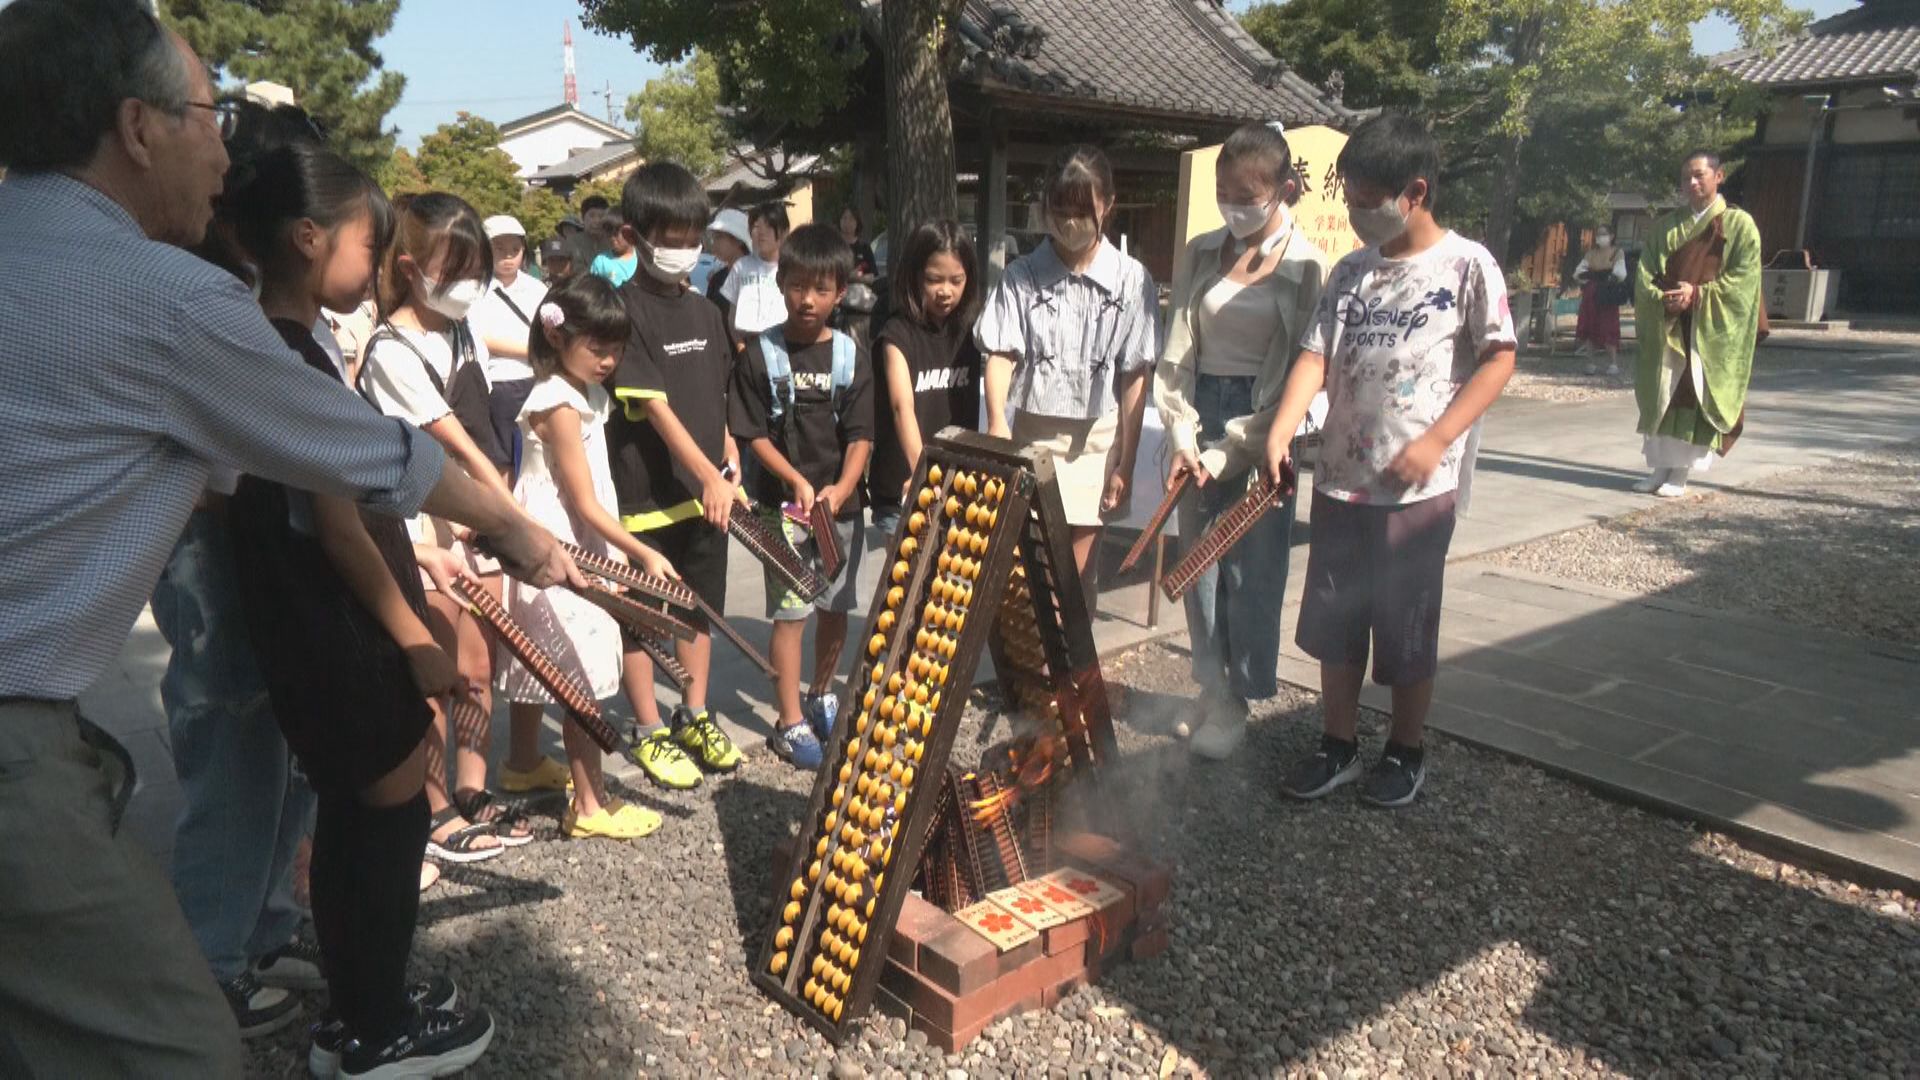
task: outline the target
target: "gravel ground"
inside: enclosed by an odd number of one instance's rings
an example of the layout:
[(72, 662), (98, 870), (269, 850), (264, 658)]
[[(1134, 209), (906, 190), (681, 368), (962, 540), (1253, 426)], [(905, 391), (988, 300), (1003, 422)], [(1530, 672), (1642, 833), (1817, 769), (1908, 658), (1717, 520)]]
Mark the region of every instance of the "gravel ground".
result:
[[(1920, 905), (1901, 893), (1866, 891), (1759, 857), (1722, 838), (1602, 800), (1527, 766), (1435, 739), (1422, 801), (1402, 812), (1367, 811), (1345, 792), (1314, 806), (1286, 802), (1273, 790), (1275, 772), (1318, 740), (1315, 697), (1290, 689), (1260, 709), (1242, 757), (1227, 766), (1195, 765), (1164, 730), (1189, 691), (1184, 652), (1160, 642), (1110, 660), (1125, 757), (1108, 789), (1125, 797), (1082, 811), (1139, 830), (1144, 845), (1174, 863), (1173, 946), (1163, 957), (1119, 969), (1049, 1012), (1001, 1022), (959, 1056), (945, 1056), (879, 1018), (838, 1052), (751, 987), (745, 969), (771, 914), (768, 853), (804, 809), (808, 780), (757, 751), (738, 775), (687, 794), (634, 793), (668, 815), (663, 831), (637, 844), (538, 842), (478, 868), (452, 870), (423, 907), (416, 966), (454, 974), (466, 998), (494, 1010), (499, 1034), (475, 1076), (1157, 1076), (1180, 1075), (1425, 1076), (1830, 1074), (1893, 1077), (1920, 1073), (1920, 1015), (1910, 1005), (1920, 966)], [(301, 1076), (303, 1040), (293, 1030), (252, 1046), (253, 1075)], [(961, 740), (977, 749), (992, 736), (976, 712)]]
[[(1605, 367), (1604, 352), (1582, 357), (1566, 350), (1551, 355), (1531, 346), (1518, 357), (1514, 374), (1502, 396), (1526, 399), (1560, 402), (1583, 402), (1612, 397), (1624, 397), (1631, 394), (1630, 377), (1614, 380), (1603, 374), (1587, 375), (1586, 368), (1595, 362)], [(1630, 341), (1621, 349), (1622, 372), (1630, 372), (1633, 361)]]
[[(1558, 352), (1550, 354), (1538, 346), (1528, 346), (1518, 357), (1515, 373), (1504, 393), (1505, 397), (1562, 402), (1583, 402), (1616, 397), (1631, 398), (1635, 346), (1631, 338), (1623, 343), (1619, 355), (1624, 377), (1615, 381), (1602, 374), (1587, 374), (1590, 364), (1605, 364), (1604, 352), (1578, 356), (1565, 341)], [(1863, 357), (1886, 358), (1892, 349), (1903, 353), (1914, 348), (1917, 339), (1915, 334), (1859, 331), (1830, 332), (1780, 331), (1755, 353), (1756, 367), (1763, 371), (1789, 371), (1800, 366), (1815, 369), (1833, 365), (1860, 362)]]
[(1733, 491), (1701, 493), (1487, 556), (1487, 560), (1544, 574), (1667, 596), (1706, 607), (1745, 609), (1803, 624), (1910, 645), (1920, 639), (1920, 444), (1908, 442), (1826, 465), (1783, 474)]

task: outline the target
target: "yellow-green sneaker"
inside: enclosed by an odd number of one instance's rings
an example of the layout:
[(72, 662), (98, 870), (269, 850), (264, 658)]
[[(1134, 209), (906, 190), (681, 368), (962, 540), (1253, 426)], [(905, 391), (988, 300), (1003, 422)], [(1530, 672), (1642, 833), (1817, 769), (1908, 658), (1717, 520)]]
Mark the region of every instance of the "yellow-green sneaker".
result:
[(702, 768), (714, 772), (730, 772), (738, 767), (743, 755), (712, 718), (708, 710), (703, 709), (697, 715), (681, 704), (675, 707), (671, 715), (670, 725), (676, 741)]
[(661, 725), (649, 734), (632, 740), (626, 749), (627, 754), (651, 780), (663, 787), (678, 790), (686, 790), (698, 786), (702, 778), (702, 772), (675, 740), (667, 725)]

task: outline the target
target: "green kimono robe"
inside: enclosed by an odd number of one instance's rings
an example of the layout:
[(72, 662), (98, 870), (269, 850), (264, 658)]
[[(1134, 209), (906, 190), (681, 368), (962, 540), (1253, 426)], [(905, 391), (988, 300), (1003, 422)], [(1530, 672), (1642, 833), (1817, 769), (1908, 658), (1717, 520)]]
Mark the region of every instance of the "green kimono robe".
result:
[[(1635, 277), (1634, 300), (1638, 358), (1636, 384), (1640, 434), (1664, 435), (1717, 451), (1744, 413), (1761, 309), (1760, 233), (1749, 214), (1718, 199), (1697, 222), (1685, 208), (1660, 219), (1640, 259)], [(1718, 273), (1699, 287), (1694, 306), (1686, 313), (1668, 314), (1656, 279), (1666, 274), (1669, 259), (1686, 243), (1705, 232), (1718, 216), (1725, 244)]]

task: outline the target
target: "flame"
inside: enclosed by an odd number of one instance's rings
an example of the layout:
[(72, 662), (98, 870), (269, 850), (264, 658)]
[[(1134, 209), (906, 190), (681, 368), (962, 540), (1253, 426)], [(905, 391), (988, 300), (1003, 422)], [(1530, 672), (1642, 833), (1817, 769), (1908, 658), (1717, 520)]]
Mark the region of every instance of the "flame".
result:
[[(1034, 737), (1024, 748), (1009, 748), (1008, 755), (1012, 773), (1011, 783), (1006, 788), (970, 803), (976, 824), (987, 824), (1009, 812), (1025, 794), (1048, 782), (1055, 773), (1058, 760), (1066, 745), (1063, 737), (1054, 733), (1044, 733)], [(972, 779), (973, 773), (965, 778)]]

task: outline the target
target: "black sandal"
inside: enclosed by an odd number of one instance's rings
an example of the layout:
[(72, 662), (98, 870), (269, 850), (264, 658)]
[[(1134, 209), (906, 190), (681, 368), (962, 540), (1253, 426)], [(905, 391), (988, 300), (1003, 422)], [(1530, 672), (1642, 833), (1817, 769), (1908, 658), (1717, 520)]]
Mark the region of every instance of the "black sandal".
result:
[(528, 824), (529, 818), (523, 808), (495, 799), (491, 792), (484, 789), (470, 789), (453, 793), (452, 802), (461, 814), (474, 823), (473, 827), (490, 830), (503, 847), (518, 847), (529, 843), (534, 839), (531, 830), (520, 832), (515, 831)]
[(426, 855), (440, 861), (455, 864), (475, 863), (498, 857), (505, 852), (504, 844), (488, 847), (478, 847), (476, 841), (495, 834), (490, 826), (471, 823), (440, 840), (433, 839), (431, 833), (464, 816), (458, 806), (450, 806), (430, 817), (430, 834), (426, 847)]

